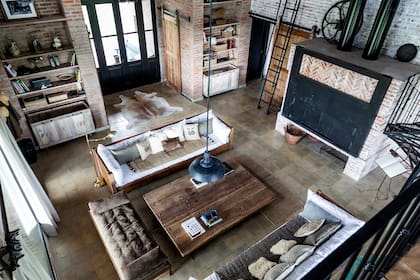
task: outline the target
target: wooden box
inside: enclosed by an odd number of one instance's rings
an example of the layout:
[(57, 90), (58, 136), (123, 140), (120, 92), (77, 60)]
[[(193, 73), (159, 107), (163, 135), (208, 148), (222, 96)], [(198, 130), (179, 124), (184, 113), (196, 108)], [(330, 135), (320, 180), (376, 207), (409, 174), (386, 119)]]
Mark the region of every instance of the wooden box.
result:
[[(204, 68), (208, 68), (209, 66), (209, 62), (208, 60), (204, 60), (203, 62), (203, 66)], [(217, 60), (218, 59), (214, 58), (212, 59), (211, 60), (211, 66), (213, 66), (217, 65)]]
[[(239, 80), (239, 69), (232, 65), (218, 70), (213, 72), (210, 77), (211, 81), (210, 88), (210, 96), (222, 93), (231, 90), (238, 88)], [(203, 95), (207, 97), (209, 96), (207, 91), (208, 83), (208, 72), (203, 72)]]
[(227, 50), (227, 43), (218, 43), (220, 44), (212, 45), (211, 47), (213, 51), (220, 51)]

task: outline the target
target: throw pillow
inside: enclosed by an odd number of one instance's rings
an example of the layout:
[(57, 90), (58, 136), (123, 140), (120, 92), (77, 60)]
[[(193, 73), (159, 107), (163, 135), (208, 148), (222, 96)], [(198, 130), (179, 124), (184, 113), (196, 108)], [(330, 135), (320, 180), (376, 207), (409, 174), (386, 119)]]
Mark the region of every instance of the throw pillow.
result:
[(166, 134), (167, 138), (171, 138), (170, 139), (178, 137), (181, 142), (185, 141), (182, 124), (178, 123), (180, 124), (177, 124), (163, 130), (165, 131), (162, 131)]
[(263, 257), (260, 257), (258, 260), (252, 263), (248, 266), (248, 269), (251, 275), (256, 278), (261, 280), (262, 279), (263, 279), (265, 275), (272, 267), (276, 265), (276, 263), (274, 262), (272, 262)]
[(293, 264), (298, 265), (313, 253), (315, 247), (307, 245), (302, 245), (298, 244), (298, 245), (293, 246), (288, 252), (280, 257), (279, 262), (284, 262)]
[(162, 141), (164, 141), (168, 139), (168, 138), (165, 132), (164, 131), (160, 131), (158, 132), (152, 132), (151, 136), (152, 135), (157, 137)]
[(183, 129), (185, 140), (190, 141), (195, 140), (199, 140), (200, 138), (198, 126), (197, 122), (196, 124), (185, 124), (183, 125)]
[(274, 266), (265, 274), (264, 279), (265, 280), (280, 280), (285, 279), (293, 270), (294, 268), (295, 267), (287, 263), (280, 263)]
[(270, 252), (275, 255), (283, 255), (287, 253), (291, 247), (292, 247), (297, 244), (297, 241), (293, 240), (288, 240), (282, 239), (279, 241), (274, 245), (270, 248)]
[[(200, 122), (198, 125), (199, 132), (200, 136), (206, 136), (207, 122), (208, 121), (203, 121), (205, 122)], [(209, 119), (208, 125), (209, 123), (208, 130), (209, 130), (208, 133), (209, 135), (213, 133), (213, 119)]]
[(165, 152), (169, 152), (175, 150), (179, 148), (182, 148), (182, 143), (180, 142), (178, 137), (176, 138), (170, 139), (166, 139), (168, 140), (162, 142), (163, 147)]
[(321, 228), (325, 221), (325, 219), (320, 219), (312, 222), (309, 222), (302, 225), (294, 234), (295, 237), (304, 237), (308, 236), (316, 231)]
[(111, 150), (111, 152), (114, 157), (118, 162), (120, 165), (134, 160), (140, 157), (140, 155), (137, 148), (135, 144), (116, 150)]
[(144, 160), (151, 154), (151, 149), (150, 144), (147, 138), (144, 140), (136, 143), (137, 148), (139, 152), (141, 159)]
[(152, 135), (148, 137), (148, 140), (151, 148), (151, 152), (152, 154), (156, 154), (160, 152), (164, 151), (164, 149), (162, 145), (162, 143), (159, 136), (157, 135)]
[(319, 230), (305, 238), (304, 242), (305, 244), (317, 246), (323, 242), (327, 239), (333, 234), (341, 227), (341, 223), (330, 223), (323, 225)]

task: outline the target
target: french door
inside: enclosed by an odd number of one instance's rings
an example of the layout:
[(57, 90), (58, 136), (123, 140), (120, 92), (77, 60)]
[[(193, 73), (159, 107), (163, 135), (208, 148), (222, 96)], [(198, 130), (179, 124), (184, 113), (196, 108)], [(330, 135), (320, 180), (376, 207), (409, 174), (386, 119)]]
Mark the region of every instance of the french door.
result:
[(160, 70), (157, 43), (156, 28), (156, 19), (154, 11), (154, 0), (130, 0), (126, 1), (110, 0), (82, 0), (82, 9), (85, 21), (89, 34), (89, 38), (103, 93), (106, 94), (114, 92), (160, 81)]

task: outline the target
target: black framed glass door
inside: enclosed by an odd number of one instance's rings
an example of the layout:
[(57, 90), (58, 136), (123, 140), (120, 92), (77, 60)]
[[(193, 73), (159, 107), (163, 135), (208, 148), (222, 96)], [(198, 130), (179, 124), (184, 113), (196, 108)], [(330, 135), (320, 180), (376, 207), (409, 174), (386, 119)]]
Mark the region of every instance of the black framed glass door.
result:
[(105, 94), (114, 92), (160, 81), (160, 69), (157, 45), (156, 26), (156, 20), (154, 10), (154, 2), (151, 0), (130, 0), (126, 1), (108, 0), (82, 0), (82, 9), (89, 36), (91, 46), (99, 76), (103, 93)]

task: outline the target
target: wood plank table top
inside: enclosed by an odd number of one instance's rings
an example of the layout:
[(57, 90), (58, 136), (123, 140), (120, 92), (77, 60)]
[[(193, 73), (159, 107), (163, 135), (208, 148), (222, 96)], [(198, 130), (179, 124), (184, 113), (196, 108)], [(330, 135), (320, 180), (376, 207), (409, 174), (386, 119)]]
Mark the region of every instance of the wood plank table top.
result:
[[(146, 203), (151, 210), (183, 257), (187, 255), (215, 237), (238, 223), (244, 219), (267, 205), (274, 200), (275, 194), (270, 190), (258, 179), (242, 166), (238, 163), (234, 162), (228, 162), (235, 170), (217, 182), (210, 183), (200, 188), (196, 188), (192, 183), (189, 175), (184, 176), (172, 182), (147, 193), (143, 196)], [(192, 240), (181, 224), (181, 223), (195, 216), (206, 231), (206, 232)], [(208, 229), (200, 219), (201, 214), (213, 209), (216, 209), (222, 221)]]

